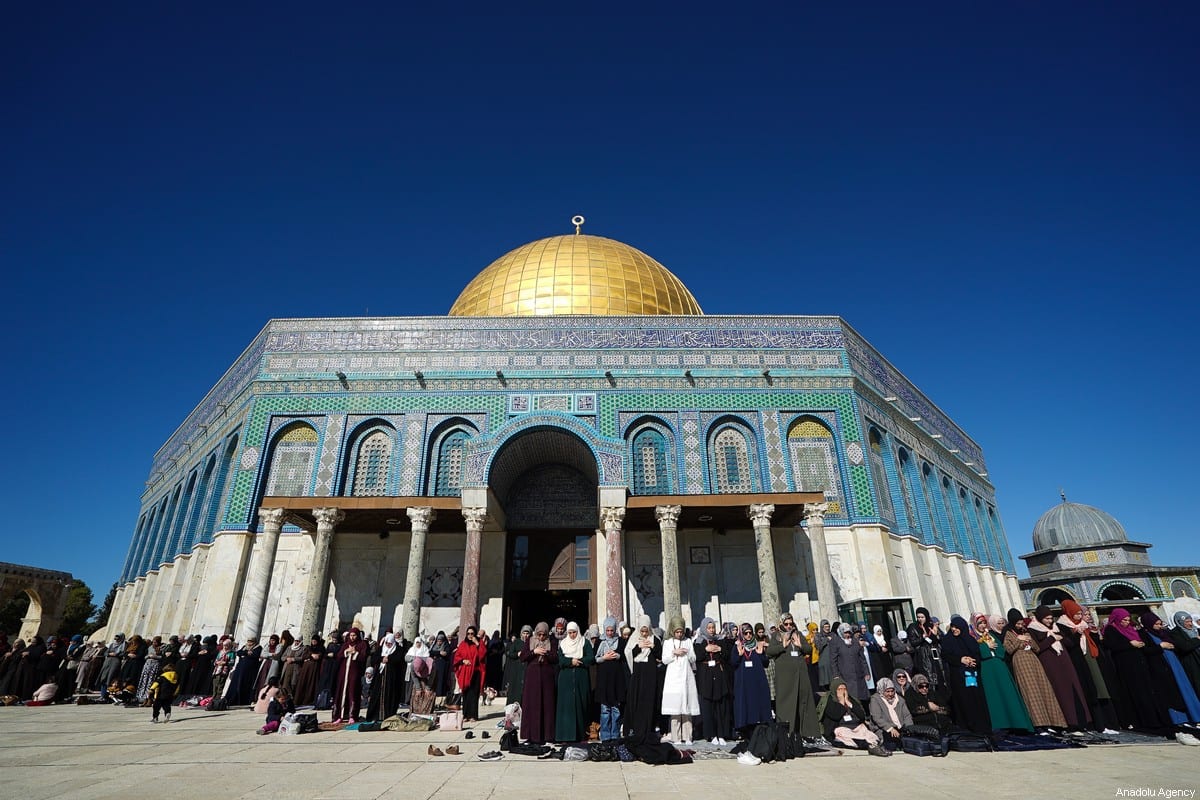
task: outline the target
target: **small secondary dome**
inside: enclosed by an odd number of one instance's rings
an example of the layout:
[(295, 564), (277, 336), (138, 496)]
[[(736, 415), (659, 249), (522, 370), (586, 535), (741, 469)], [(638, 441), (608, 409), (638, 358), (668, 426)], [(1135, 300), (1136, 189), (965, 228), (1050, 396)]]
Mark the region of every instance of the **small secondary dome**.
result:
[(1034, 526), (1033, 543), (1035, 551), (1076, 547), (1084, 547), (1129, 541), (1125, 529), (1111, 514), (1091, 506), (1067, 501), (1064, 496), (1063, 501), (1043, 514)]
[(578, 233), (583, 218), (575, 217), (576, 233), (537, 240), (512, 250), (489, 265), (466, 286), (449, 311), (449, 316), (644, 315), (703, 315), (694, 297), (679, 279), (653, 258), (629, 245), (608, 238)]

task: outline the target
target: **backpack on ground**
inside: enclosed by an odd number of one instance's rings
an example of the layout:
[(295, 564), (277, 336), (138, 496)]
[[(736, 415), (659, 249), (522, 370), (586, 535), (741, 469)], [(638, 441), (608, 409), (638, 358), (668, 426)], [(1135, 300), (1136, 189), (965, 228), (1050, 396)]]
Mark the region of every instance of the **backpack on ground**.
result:
[(961, 752), (992, 752), (994, 747), (990, 736), (963, 731), (950, 734), (949, 739), (949, 749)]
[(936, 741), (923, 737), (917, 736), (901, 735), (901, 747), (904, 752), (912, 755), (942, 757), (946, 756), (950, 748), (949, 737), (941, 737)]

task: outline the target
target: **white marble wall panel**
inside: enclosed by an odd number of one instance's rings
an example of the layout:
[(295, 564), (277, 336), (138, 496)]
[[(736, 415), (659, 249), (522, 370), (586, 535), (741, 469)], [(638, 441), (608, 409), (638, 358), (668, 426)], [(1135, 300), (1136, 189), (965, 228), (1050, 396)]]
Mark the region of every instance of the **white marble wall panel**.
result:
[(190, 555), (191, 565), (190, 573), (182, 597), (182, 606), (178, 630), (190, 634), (195, 632), (192, 627), (198, 605), (204, 578), (206, 574), (208, 559), (212, 544), (206, 543), (194, 548)]
[(245, 532), (221, 532), (215, 537), (211, 547), (205, 576), (196, 608), (191, 632), (206, 636), (210, 634), (221, 635), (228, 632), (234, 621), (233, 616), (240, 591), (242, 578), (250, 548), (252, 535)]

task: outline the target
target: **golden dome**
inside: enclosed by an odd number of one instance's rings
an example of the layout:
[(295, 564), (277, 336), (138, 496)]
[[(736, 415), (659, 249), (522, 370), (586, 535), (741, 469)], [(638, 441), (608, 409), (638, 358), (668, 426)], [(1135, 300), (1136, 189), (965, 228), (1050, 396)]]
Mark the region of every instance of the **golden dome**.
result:
[(603, 237), (575, 233), (541, 239), (516, 248), (495, 261), (476, 276), (461, 293), (448, 314), (452, 316), (641, 315), (699, 315), (703, 313), (695, 299), (681, 281), (657, 261), (629, 245)]

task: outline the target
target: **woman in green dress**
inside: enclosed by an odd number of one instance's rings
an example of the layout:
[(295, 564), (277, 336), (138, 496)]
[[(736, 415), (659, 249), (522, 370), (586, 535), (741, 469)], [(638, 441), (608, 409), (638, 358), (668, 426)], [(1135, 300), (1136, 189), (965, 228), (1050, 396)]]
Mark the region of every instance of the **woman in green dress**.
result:
[(577, 623), (571, 622), (567, 625), (565, 637), (559, 642), (559, 651), (557, 685), (557, 702), (555, 724), (556, 739), (561, 742), (579, 742), (588, 740), (587, 729), (590, 721), (591, 693), (589, 669), (594, 663), (594, 652), (592, 646), (581, 634)]
[(1033, 732), (1034, 728), (1027, 710), (1018, 692), (1006, 659), (1006, 653), (1001, 634), (1005, 621), (997, 615), (988, 616), (978, 613), (972, 617), (973, 632), (980, 649), (980, 678), (984, 691), (994, 730), (1008, 729)]

